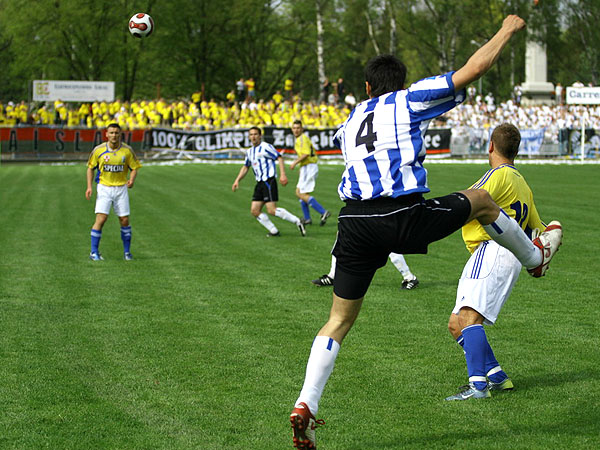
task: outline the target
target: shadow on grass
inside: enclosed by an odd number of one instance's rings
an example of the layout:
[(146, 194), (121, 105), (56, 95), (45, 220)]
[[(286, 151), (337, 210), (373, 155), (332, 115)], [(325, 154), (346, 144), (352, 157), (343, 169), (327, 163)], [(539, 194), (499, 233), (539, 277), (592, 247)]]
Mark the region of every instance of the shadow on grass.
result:
[(530, 389), (543, 387), (543, 388), (560, 386), (570, 384), (577, 383), (583, 381), (596, 381), (600, 380), (600, 372), (589, 369), (575, 372), (549, 373), (534, 373), (525, 377), (520, 376), (512, 380), (515, 382), (515, 391), (526, 391)]

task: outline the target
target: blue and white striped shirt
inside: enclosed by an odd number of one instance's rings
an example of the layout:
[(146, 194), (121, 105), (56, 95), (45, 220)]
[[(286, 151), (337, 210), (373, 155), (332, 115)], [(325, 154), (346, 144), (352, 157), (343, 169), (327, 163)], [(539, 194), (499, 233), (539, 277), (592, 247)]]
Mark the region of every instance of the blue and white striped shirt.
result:
[(408, 194), (429, 192), (427, 181), (427, 172), (423, 165), (426, 154), (424, 143), (424, 136), (431, 120), (450, 110), (463, 101), (465, 97), (465, 90), (455, 93), (452, 78), (453, 71), (443, 75), (423, 79), (411, 85), (408, 89), (387, 93), (379, 97), (372, 98), (357, 105), (335, 135), (335, 142), (341, 148), (346, 166), (338, 191), (341, 199), (367, 200), (382, 197), (397, 197)]
[(270, 144), (262, 141), (258, 146), (249, 148), (246, 152), (246, 157), (244, 165), (248, 167), (252, 167), (257, 181), (265, 181), (277, 175), (276, 164), (277, 159), (281, 156), (275, 148)]

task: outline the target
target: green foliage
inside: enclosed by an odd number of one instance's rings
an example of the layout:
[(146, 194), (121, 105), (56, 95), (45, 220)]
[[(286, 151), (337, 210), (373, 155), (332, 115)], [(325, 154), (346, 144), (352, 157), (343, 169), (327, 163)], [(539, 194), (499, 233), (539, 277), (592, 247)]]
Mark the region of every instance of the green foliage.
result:
[(563, 35), (564, 37), (558, 58), (558, 75), (566, 82), (562, 84), (571, 84), (576, 81), (580, 81), (586, 84), (590, 82), (596, 85), (600, 85), (600, 50), (597, 44), (600, 40), (600, 29), (598, 25), (600, 21), (600, 3), (595, 0), (582, 0), (574, 1), (566, 1), (565, 9), (568, 28)]
[[(225, 0), (218, 2), (203, 0), (178, 0), (163, 2), (152, 0), (72, 0), (50, 1), (2, 0), (0, 4), (0, 56), (3, 66), (0, 76), (0, 101), (27, 99), (32, 79), (114, 80), (117, 85), (116, 94), (123, 99), (163, 97), (173, 99), (202, 90), (207, 98), (222, 99), (240, 77), (255, 79), (259, 96), (267, 98), (283, 87), (284, 80), (289, 77), (295, 81), (295, 88), (305, 99), (319, 97), (316, 48), (316, 0)], [(363, 97), (364, 85), (362, 70), (366, 61), (376, 53), (375, 46), (382, 52), (392, 51), (407, 63), (409, 82), (462, 66), (477, 47), (472, 41), (483, 43), (497, 32), (506, 14), (517, 13), (528, 22), (528, 32), (517, 35), (501, 55), (496, 66), (483, 78), (483, 88), (501, 98), (509, 97), (514, 83), (524, 82), (525, 44), (526, 38), (537, 38), (546, 43), (548, 54), (548, 80), (566, 85), (576, 80), (598, 84), (600, 79), (599, 23), (600, 7), (596, 0), (542, 0), (535, 9), (530, 0), (451, 1), (445, 0), (336, 0), (322, 1), (324, 36), (325, 71), (331, 82), (344, 77), (347, 90)], [(157, 28), (151, 38), (134, 40), (127, 31), (127, 20), (134, 12), (150, 12)], [(373, 36), (368, 35), (367, 15), (373, 26)], [(395, 39), (391, 33), (393, 20), (396, 25)]]

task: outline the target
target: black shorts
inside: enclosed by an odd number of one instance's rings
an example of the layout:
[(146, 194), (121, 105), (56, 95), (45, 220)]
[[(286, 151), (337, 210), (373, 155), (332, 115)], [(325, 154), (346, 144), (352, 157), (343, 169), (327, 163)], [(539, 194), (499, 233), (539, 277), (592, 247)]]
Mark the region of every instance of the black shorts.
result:
[(471, 211), (470, 201), (462, 194), (454, 193), (446, 196), (425, 200), (419, 193), (395, 198), (382, 198), (365, 201), (347, 201), (338, 216), (338, 235), (332, 254), (337, 258), (334, 282), (334, 291), (339, 297), (347, 299), (357, 299), (363, 297), (377, 269), (384, 266), (391, 252), (402, 254), (425, 254), (429, 244), (450, 235), (464, 225)]
[(253, 201), (270, 202), (278, 202), (278, 189), (276, 180), (273, 176), (266, 181), (261, 181), (256, 184), (253, 195), (252, 199)]

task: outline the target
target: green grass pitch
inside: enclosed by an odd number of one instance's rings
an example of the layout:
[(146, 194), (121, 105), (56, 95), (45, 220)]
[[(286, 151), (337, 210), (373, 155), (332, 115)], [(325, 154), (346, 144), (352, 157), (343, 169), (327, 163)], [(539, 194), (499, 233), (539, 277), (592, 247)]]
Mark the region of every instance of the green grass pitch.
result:
[[(131, 193), (134, 261), (123, 262), (118, 220), (111, 214), (100, 245), (105, 262), (87, 260), (94, 204), (85, 200), (85, 166), (2, 165), (0, 177), (0, 449), (291, 449), (289, 414), (300, 389), (312, 339), (326, 319), (331, 301), (331, 289), (311, 286), (310, 280), (328, 271), (340, 203), (335, 191), (343, 167), (322, 165), (315, 197), (334, 213), (327, 226), (312, 225), (303, 239), (293, 225), (275, 218), (283, 237), (267, 240), (265, 231), (249, 214), (254, 179), (249, 174), (236, 194), (230, 190), (240, 165), (144, 166)], [(515, 390), (484, 401), (444, 402), (467, 379), (463, 353), (446, 330), (447, 318), (453, 306), (457, 280), (468, 255), (458, 233), (430, 246), (428, 255), (407, 255), (407, 261), (422, 283), (414, 292), (399, 291), (401, 277), (390, 263), (377, 273), (358, 320), (343, 345), (321, 403), (319, 416), (328, 423), (316, 432), (320, 449), (479, 448), (596, 448), (600, 447), (599, 242), (599, 166), (524, 165), (519, 167), (535, 193), (536, 204), (544, 220), (560, 219), (565, 229), (564, 243), (545, 278), (535, 280), (523, 273), (495, 326), (486, 328), (497, 358), (515, 382)], [(467, 187), (488, 169), (486, 165), (428, 165), (433, 196)], [(301, 215), (294, 193), (297, 172), (288, 171), (290, 185), (280, 189), (280, 206)]]

